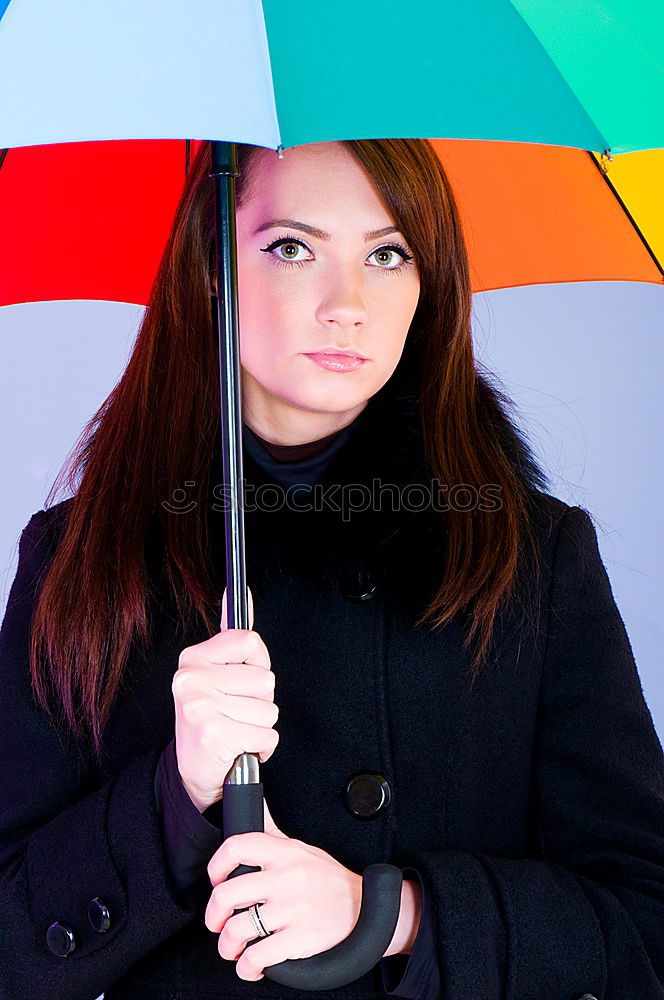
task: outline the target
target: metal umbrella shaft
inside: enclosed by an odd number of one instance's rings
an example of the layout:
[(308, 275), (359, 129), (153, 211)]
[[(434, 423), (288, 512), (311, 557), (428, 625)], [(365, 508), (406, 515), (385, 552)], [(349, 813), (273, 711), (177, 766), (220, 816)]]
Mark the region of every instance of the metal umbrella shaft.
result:
[[(228, 628), (248, 629), (249, 625), (246, 573), (243, 503), (242, 420), (237, 282), (237, 252), (235, 218), (235, 178), (238, 174), (235, 142), (211, 141), (211, 174), (215, 187), (215, 215), (217, 298), (217, 322), (219, 347), (221, 446), (223, 474)], [(399, 916), (402, 879), (401, 869), (380, 863), (367, 866), (363, 872), (361, 907), (357, 922), (349, 937), (328, 951), (303, 959), (291, 959), (263, 969), (266, 977), (283, 985), (310, 990), (340, 987), (358, 979), (376, 965), (391, 942)], [(260, 781), (258, 757), (245, 752), (237, 758), (223, 787), (223, 821), (224, 839), (236, 833), (264, 832), (263, 787)], [(240, 864), (228, 877), (233, 877), (261, 869)]]

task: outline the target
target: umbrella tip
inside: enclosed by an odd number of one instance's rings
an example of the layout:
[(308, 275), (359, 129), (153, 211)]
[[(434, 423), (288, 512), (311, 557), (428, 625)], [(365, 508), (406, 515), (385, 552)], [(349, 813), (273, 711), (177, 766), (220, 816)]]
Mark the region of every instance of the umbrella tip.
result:
[(283, 159), (283, 148), (281, 144), (277, 147), (277, 151), (278, 157), (279, 159)]
[(613, 163), (614, 158), (611, 154), (610, 148), (608, 148), (599, 154), (599, 164), (600, 168), (605, 175), (607, 175), (609, 171), (609, 163)]

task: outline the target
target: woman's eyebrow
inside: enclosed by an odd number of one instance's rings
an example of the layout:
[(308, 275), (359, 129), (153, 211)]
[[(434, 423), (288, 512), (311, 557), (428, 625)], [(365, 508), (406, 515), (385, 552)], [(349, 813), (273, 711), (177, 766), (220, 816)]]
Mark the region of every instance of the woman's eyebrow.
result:
[[(305, 223), (290, 219), (274, 219), (261, 224), (254, 232), (253, 236), (272, 227), (288, 228), (297, 229), (324, 241), (330, 241), (331, 235), (318, 228)], [(396, 226), (391, 226), (380, 229), (363, 233), (365, 241), (373, 240), (389, 234), (400, 232)]]

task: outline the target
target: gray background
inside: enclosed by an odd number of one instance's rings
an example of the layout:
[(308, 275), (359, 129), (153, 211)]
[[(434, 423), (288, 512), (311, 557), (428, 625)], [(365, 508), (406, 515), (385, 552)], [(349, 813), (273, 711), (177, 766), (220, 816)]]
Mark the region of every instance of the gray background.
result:
[[(659, 502), (664, 479), (661, 463), (664, 404), (661, 382), (664, 369), (664, 287), (644, 283), (599, 282), (530, 286), (475, 295), (474, 332), (477, 357), (495, 373), (517, 406), (517, 416), (552, 479), (551, 491), (566, 502), (583, 505), (594, 515), (602, 555), (633, 647), (645, 694), (661, 739), (664, 735), (664, 680), (661, 663), (664, 585), (664, 534), (659, 518)], [(0, 525), (0, 615), (3, 611), (15, 571), (18, 539), (32, 513), (42, 508), (50, 485), (85, 424), (112, 389), (127, 362), (143, 311), (139, 306), (107, 302), (73, 301), (25, 304), (0, 308), (0, 333), (3, 363), (0, 372), (0, 465), (3, 483)]]

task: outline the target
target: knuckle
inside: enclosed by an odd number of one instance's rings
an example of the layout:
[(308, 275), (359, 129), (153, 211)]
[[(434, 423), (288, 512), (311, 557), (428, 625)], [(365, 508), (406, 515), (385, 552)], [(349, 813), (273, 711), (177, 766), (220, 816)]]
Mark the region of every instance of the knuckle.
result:
[(200, 703), (200, 699), (189, 698), (181, 703), (180, 710), (182, 717), (191, 722), (197, 715)]
[(207, 752), (214, 750), (219, 742), (217, 734), (208, 727), (203, 727), (200, 734), (199, 741), (200, 747)]
[(224, 934), (227, 942), (234, 948), (233, 953), (234, 955), (237, 948), (237, 943), (243, 938), (241, 925), (237, 917), (232, 917), (226, 922)]
[(178, 669), (189, 666), (191, 655), (191, 647), (186, 647), (180, 652), (178, 660)]
[(188, 687), (190, 678), (186, 666), (180, 666), (174, 675), (172, 681), (172, 693), (179, 698), (181, 697)]
[[(234, 834), (225, 838), (223, 846), (227, 853), (229, 858), (233, 861), (235, 852), (240, 843), (239, 838), (242, 835)], [(225, 884), (224, 882), (219, 884)]]
[(257, 632), (252, 630), (247, 632), (246, 643), (251, 656), (256, 657), (260, 655), (263, 651), (263, 644), (262, 640)]
[(241, 971), (244, 973), (243, 978), (255, 978), (255, 976), (258, 972), (260, 967), (250, 955), (251, 949), (247, 949), (242, 956), (242, 960)]

